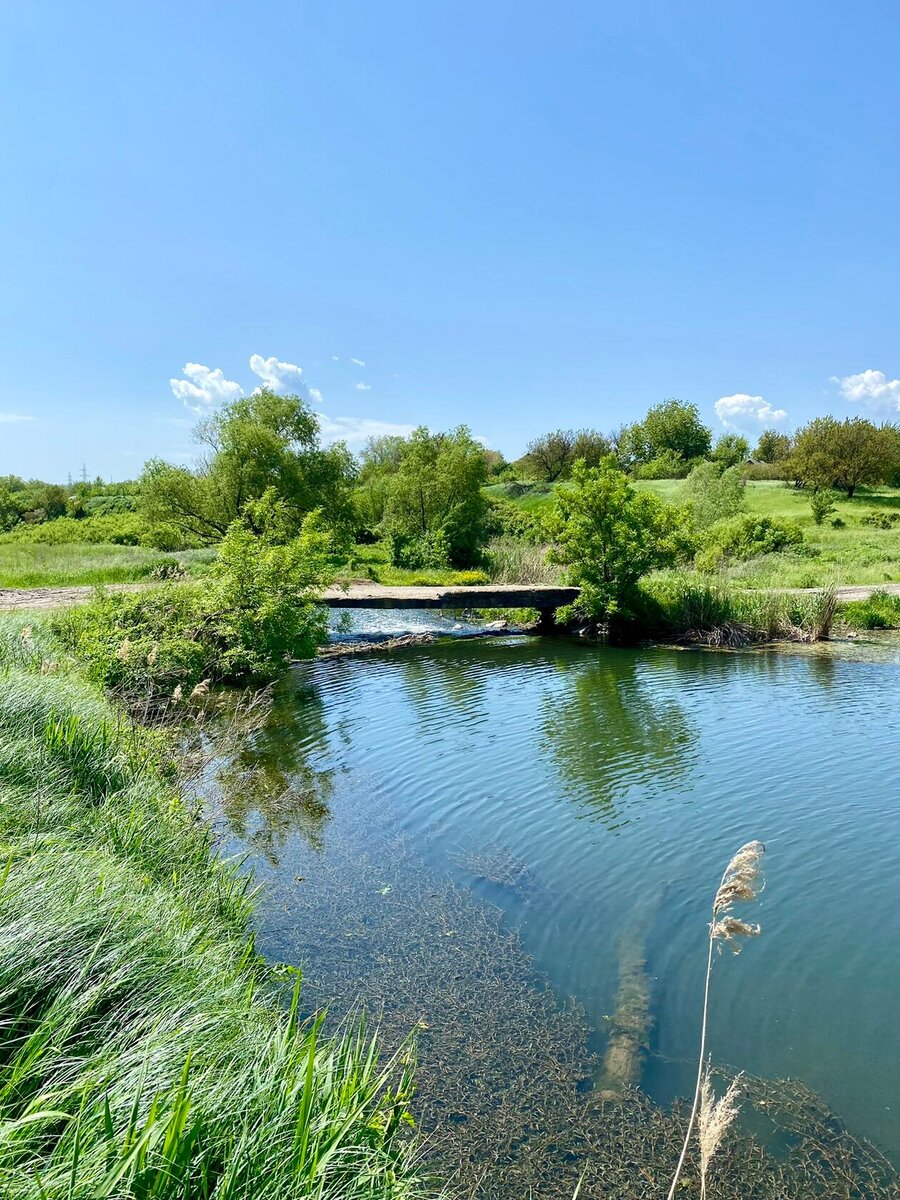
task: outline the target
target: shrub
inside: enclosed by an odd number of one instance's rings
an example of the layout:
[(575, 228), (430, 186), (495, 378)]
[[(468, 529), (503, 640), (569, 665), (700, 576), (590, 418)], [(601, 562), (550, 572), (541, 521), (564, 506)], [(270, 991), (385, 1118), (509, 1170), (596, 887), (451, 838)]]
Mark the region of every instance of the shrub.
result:
[(893, 629), (900, 628), (900, 596), (890, 594), (882, 589), (872, 593), (867, 599), (849, 602), (843, 606), (842, 613), (845, 622), (852, 627), (872, 630), (879, 629)]
[(830, 516), (835, 510), (833, 495), (828, 489), (816, 489), (810, 496), (810, 507), (814, 522), (817, 526), (821, 526), (826, 518)]
[(435, 569), (443, 569), (449, 566), (450, 557), (448, 540), (442, 528), (420, 535), (413, 535), (394, 531), (388, 535), (388, 539), (391, 564), (397, 567), (414, 570), (426, 568)]
[(884, 511), (885, 510), (873, 510), (859, 519), (861, 524), (883, 530), (890, 530), (896, 522), (900, 521), (900, 513)]
[(830, 523), (833, 528), (837, 529), (841, 529), (846, 527), (846, 522), (840, 517), (835, 517)]
[(128, 545), (151, 544), (145, 539), (149, 531), (146, 524), (138, 514), (131, 512), (120, 512), (81, 518), (65, 517), (39, 524), (24, 523), (8, 533), (0, 534), (0, 542), (26, 542), (34, 544), (71, 544), (75, 543)]
[[(284, 513), (276, 502), (259, 536), (251, 532), (245, 520), (234, 522), (225, 537), (210, 579), (198, 584), (172, 585), (136, 594), (101, 594), (90, 604), (57, 617), (55, 628), (69, 648), (84, 662), (88, 675), (132, 698), (174, 696), (176, 700), (196, 684), (234, 680), (247, 676), (275, 677), (288, 657), (309, 657), (326, 637), (325, 611), (314, 603), (315, 591), (326, 580), (328, 536), (313, 513), (306, 519), (300, 537), (284, 542), (279, 522)], [(259, 504), (253, 516), (260, 520)]]
[(696, 557), (696, 565), (699, 570), (709, 572), (717, 570), (732, 560), (746, 560), (763, 554), (779, 552), (787, 548), (799, 545), (803, 542), (803, 532), (796, 523), (752, 514), (742, 514), (712, 525), (708, 530), (702, 547)]
[(733, 466), (723, 470), (716, 462), (704, 462), (696, 465), (679, 490), (679, 501), (688, 508), (695, 528), (705, 529), (717, 522), (734, 516), (744, 508), (745, 484), (739, 467)]
[(672, 564), (685, 549), (685, 535), (681, 513), (652, 495), (635, 491), (611, 455), (598, 468), (588, 468), (579, 462), (573, 467), (572, 483), (558, 489), (551, 530), (558, 542), (553, 551), (554, 560), (567, 565), (570, 582), (582, 588), (577, 607), (588, 616), (604, 621), (630, 613), (639, 579), (648, 572)]
[(546, 531), (539, 515), (525, 510), (508, 500), (491, 498), (488, 514), (488, 527), (491, 537), (517, 540), (533, 543), (546, 541)]
[(646, 462), (636, 466), (634, 472), (635, 478), (643, 480), (676, 479), (686, 477), (690, 468), (690, 464), (673, 450), (665, 450)]

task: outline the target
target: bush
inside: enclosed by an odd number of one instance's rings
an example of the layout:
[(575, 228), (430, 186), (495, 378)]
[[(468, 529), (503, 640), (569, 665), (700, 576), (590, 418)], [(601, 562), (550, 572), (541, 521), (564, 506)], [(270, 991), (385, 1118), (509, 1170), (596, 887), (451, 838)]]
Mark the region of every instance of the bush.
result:
[(442, 528), (417, 536), (394, 531), (388, 535), (390, 559), (392, 565), (401, 568), (415, 570), (426, 568), (433, 569), (446, 569), (449, 565), (450, 557), (448, 540)]
[(709, 572), (715, 571), (733, 560), (746, 560), (760, 555), (779, 552), (787, 548), (800, 545), (803, 541), (803, 532), (796, 523), (752, 514), (743, 514), (716, 523), (708, 530), (702, 547), (696, 557), (696, 565), (699, 570)]
[(491, 498), (488, 513), (488, 528), (492, 538), (500, 538), (535, 543), (546, 541), (546, 532), (540, 516), (535, 513), (527, 511), (505, 499), (497, 499)]
[(896, 522), (900, 521), (900, 513), (884, 511), (885, 510), (873, 510), (859, 519), (861, 524), (883, 530), (890, 530)]
[(37, 544), (71, 544), (76, 543), (126, 545), (153, 544), (147, 541), (148, 527), (138, 514), (131, 512), (118, 512), (81, 518), (63, 517), (41, 524), (21, 524), (9, 533), (0, 534), (0, 543), (22, 542)]
[(890, 594), (883, 590), (874, 591), (866, 600), (848, 602), (843, 606), (842, 615), (847, 624), (854, 627), (871, 630), (900, 628), (900, 596)]
[(760, 481), (787, 481), (788, 475), (785, 462), (780, 461), (772, 463), (757, 461), (745, 464), (743, 469), (744, 477), (749, 480)]
[(724, 469), (715, 462), (704, 462), (696, 465), (679, 490), (678, 498), (689, 510), (693, 524), (697, 529), (705, 529), (717, 522), (734, 516), (744, 508), (745, 484), (739, 467), (735, 466)]
[(453, 576), (452, 586), (465, 587), (485, 586), (491, 582), (490, 578), (486, 572), (482, 570), (469, 570), (465, 571), (455, 572)]
[(821, 526), (826, 518), (830, 516), (835, 510), (833, 494), (828, 489), (816, 489), (810, 496), (810, 507), (814, 522), (817, 526)]
[(274, 678), (288, 657), (309, 657), (326, 637), (326, 611), (314, 603), (315, 590), (326, 581), (328, 536), (313, 513), (305, 520), (300, 537), (283, 542), (279, 522), (284, 514), (276, 504), (266, 521), (263, 534), (254, 535), (243, 520), (234, 523), (223, 540), (211, 579), (197, 584), (172, 585), (136, 594), (100, 595), (90, 604), (58, 616), (54, 627), (67, 646), (84, 662), (87, 673), (108, 687), (119, 689), (128, 698), (173, 696), (177, 700), (197, 685), (256, 676)]
[(686, 477), (690, 468), (690, 464), (673, 450), (665, 450), (648, 461), (637, 466), (634, 471), (635, 478), (643, 480), (678, 479)]

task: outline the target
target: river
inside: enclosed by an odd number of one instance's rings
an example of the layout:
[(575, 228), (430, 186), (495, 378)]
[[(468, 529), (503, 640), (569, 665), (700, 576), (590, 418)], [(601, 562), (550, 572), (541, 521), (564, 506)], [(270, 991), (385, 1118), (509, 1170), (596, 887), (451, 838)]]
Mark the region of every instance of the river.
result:
[[(263, 890), (259, 936), (265, 954), (303, 967), (309, 1006), (332, 1001), (343, 1012), (358, 998), (398, 1021), (478, 1023), (488, 1011), (484, 1037), (501, 1039), (513, 1091), (523, 1026), (535, 1030), (570, 1012), (572, 1029), (554, 1031), (532, 1053), (571, 1059), (579, 1037), (601, 1059), (618, 995), (624, 941), (646, 962), (650, 1018), (640, 1088), (661, 1107), (692, 1091), (710, 903), (723, 868), (738, 845), (757, 837), (765, 843), (767, 885), (749, 917), (763, 926), (739, 957), (723, 954), (714, 966), (709, 1045), (715, 1061), (767, 1079), (793, 1077), (815, 1091), (857, 1137), (869, 1139), (900, 1164), (900, 1021), (900, 877), (896, 813), (900, 772), (900, 669), (894, 653), (802, 653), (773, 649), (739, 653), (599, 648), (576, 640), (513, 637), (439, 641), (427, 648), (299, 665), (279, 688), (268, 722), (236, 761), (222, 765), (218, 788), (224, 851), (246, 852)], [(473, 1055), (470, 1032), (434, 1052), (449, 1081), (453, 1055)], [(459, 1125), (475, 1120), (462, 1101), (447, 1099)], [(573, 1068), (577, 1091), (591, 1090), (590, 1071)]]

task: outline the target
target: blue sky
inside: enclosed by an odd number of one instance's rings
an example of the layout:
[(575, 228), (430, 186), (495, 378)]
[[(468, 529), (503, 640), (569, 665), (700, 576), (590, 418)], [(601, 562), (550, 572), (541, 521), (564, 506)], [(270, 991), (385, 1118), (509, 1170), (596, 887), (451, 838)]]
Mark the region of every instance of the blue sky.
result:
[(900, 398), (899, 99), (893, 62), (900, 35), (897, 0), (817, 0), (568, 2), (404, 0), (70, 2), (30, 0), (0, 9), (0, 123), (5, 171), (1, 193), (0, 474), (133, 476), (151, 454), (185, 460), (193, 412), (266, 378), (309, 394), (330, 436), (346, 434), (356, 448), (367, 431), (426, 423), (436, 428), (461, 423), (513, 456), (531, 436), (556, 426), (612, 427), (672, 394), (697, 403), (710, 423), (755, 433), (764, 422), (795, 425), (822, 411), (896, 416)]

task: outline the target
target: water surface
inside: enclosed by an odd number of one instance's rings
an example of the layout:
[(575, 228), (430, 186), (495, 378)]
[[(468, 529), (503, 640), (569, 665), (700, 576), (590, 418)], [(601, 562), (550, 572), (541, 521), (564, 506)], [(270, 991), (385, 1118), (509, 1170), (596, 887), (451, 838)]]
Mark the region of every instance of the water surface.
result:
[(329, 996), (329, 971), (354, 971), (363, 997), (374, 965), (390, 959), (398, 926), (381, 923), (378, 908), (402, 903), (403, 875), (394, 873), (400, 857), (436, 881), (447, 875), (498, 907), (558, 996), (578, 999), (600, 1053), (615, 997), (622, 933), (639, 925), (645, 937), (654, 1029), (641, 1085), (661, 1104), (692, 1091), (709, 906), (724, 865), (738, 845), (756, 837), (766, 842), (768, 884), (753, 916), (764, 930), (738, 957), (716, 962), (709, 1042), (715, 1059), (766, 1077), (797, 1077), (817, 1091), (857, 1135), (868, 1137), (900, 1163), (897, 1080), (900, 1057), (900, 877), (896, 811), (900, 758), (897, 664), (767, 650), (741, 654), (604, 649), (563, 639), (512, 638), (438, 643), (423, 650), (306, 664), (295, 668), (249, 758), (224, 786), (230, 849), (248, 848), (269, 896), (262, 909), (261, 944), (271, 955), (305, 963), (322, 996)]

